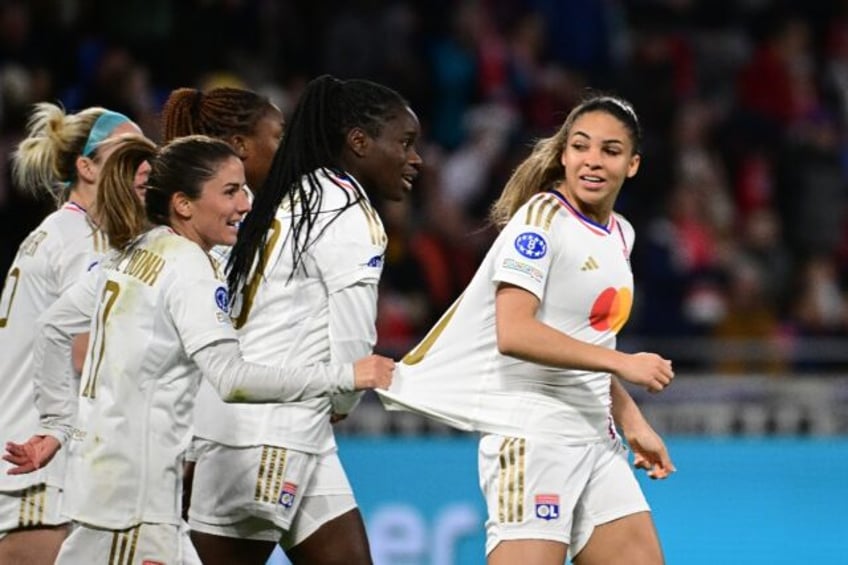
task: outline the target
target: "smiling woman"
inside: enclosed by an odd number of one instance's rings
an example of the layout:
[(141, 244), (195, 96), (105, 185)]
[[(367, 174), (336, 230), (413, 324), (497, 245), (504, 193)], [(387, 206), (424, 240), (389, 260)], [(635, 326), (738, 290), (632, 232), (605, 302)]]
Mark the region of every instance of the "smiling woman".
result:
[(521, 562), (561, 565), (570, 553), (580, 565), (658, 565), (664, 561), (647, 503), (627, 463), (626, 451), (613, 422), (621, 427), (639, 466), (653, 478), (666, 478), (674, 469), (664, 445), (618, 380), (622, 378), (658, 393), (674, 378), (670, 362), (652, 353), (629, 355), (615, 351), (617, 336), (632, 308), (633, 278), (628, 261), (635, 235), (630, 223), (612, 209), (626, 179), (636, 174), (639, 166), (639, 123), (631, 106), (619, 98), (596, 94), (574, 108), (557, 134), (539, 141), (530, 156), (518, 166), (492, 209), (492, 222), (503, 228), (468, 287), (418, 347), (403, 359), (389, 392), (380, 392), (389, 408), (417, 411), (458, 428), (483, 433), (479, 446), (479, 480), (488, 508), (486, 551), (489, 565), (508, 565)]
[[(104, 167), (114, 166), (126, 172), (124, 183), (117, 185), (134, 199), (135, 167), (123, 166), (124, 160), (151, 162), (145, 197), (148, 230), (137, 233), (58, 299), (40, 320), (40, 331), (34, 347), (35, 398), (43, 429), (24, 444), (8, 443), (5, 460), (13, 464), (12, 474), (28, 473), (47, 463), (62, 444), (68, 445), (67, 498), (63, 511), (79, 524), (63, 544), (56, 564), (98, 563), (118, 546), (129, 553), (125, 562), (200, 563), (184, 529), (179, 511), (183, 453), (189, 442), (194, 399), (202, 377), (206, 377), (225, 402), (281, 402), (388, 385), (394, 362), (374, 355), (356, 363), (290, 369), (258, 365), (243, 361), (228, 313), (228, 292), (207, 250), (214, 245), (234, 243), (237, 223), (250, 208), (242, 187), (245, 181), (242, 162), (228, 143), (203, 136), (191, 136), (175, 140), (158, 151), (148, 140), (126, 139), (119, 144)], [(79, 420), (75, 422), (67, 357), (72, 335), (89, 327), (91, 334), (79, 400)], [(130, 224), (145, 230), (145, 222), (137, 221)]]
[[(264, 187), (241, 227), (231, 255), (229, 278), (237, 330), (246, 358), (259, 362), (340, 363), (368, 354), (376, 342), (376, 301), (387, 237), (373, 203), (376, 199), (399, 200), (409, 193), (422, 161), (414, 146), (419, 134), (418, 118), (397, 92), (367, 80), (341, 80), (325, 75), (308, 83), (294, 111)], [(272, 406), (225, 406), (206, 386), (200, 390), (195, 426), (198, 450), (189, 515), (192, 537), (205, 564), (265, 563), (278, 541), (294, 564), (348, 563), (354, 565), (372, 563), (363, 521), (336, 450), (332, 422), (344, 417), (358, 403), (359, 395), (343, 395)]]

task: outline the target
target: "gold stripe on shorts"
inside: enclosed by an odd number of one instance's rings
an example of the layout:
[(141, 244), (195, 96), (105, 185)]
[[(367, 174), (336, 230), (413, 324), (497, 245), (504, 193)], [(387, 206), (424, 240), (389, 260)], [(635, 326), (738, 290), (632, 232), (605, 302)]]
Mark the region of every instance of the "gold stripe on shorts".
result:
[(284, 475), (287, 452), (285, 448), (269, 446), (263, 446), (261, 458), (257, 477), (254, 500), (262, 502), (276, 502), (277, 494), (281, 488)]
[(141, 525), (125, 530), (113, 532), (113, 536), (108, 559), (108, 565), (132, 565), (137, 548)]
[(19, 511), (19, 527), (34, 527), (42, 524), (43, 522), (46, 504), (47, 486), (44, 482), (28, 487), (23, 490)]
[(499, 451), (498, 509), (498, 520), (502, 523), (523, 521), (524, 506), (525, 472), (524, 468), (525, 464), (526, 440), (522, 438), (504, 438)]

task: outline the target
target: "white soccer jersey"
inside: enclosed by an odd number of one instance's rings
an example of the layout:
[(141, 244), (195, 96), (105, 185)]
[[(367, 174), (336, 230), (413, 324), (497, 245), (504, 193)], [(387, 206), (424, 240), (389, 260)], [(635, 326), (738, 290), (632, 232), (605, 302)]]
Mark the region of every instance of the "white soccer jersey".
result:
[[(280, 207), (270, 230), (266, 250), (268, 259), (251, 278), (235, 309), (235, 323), (245, 359), (256, 363), (287, 366), (320, 363), (350, 362), (354, 349), (356, 359), (368, 353), (376, 340), (373, 315), (376, 310), (376, 290), (382, 270), (387, 238), (381, 222), (361, 186), (352, 178), (321, 169), (318, 174), (323, 190), (323, 197), (312, 235), (315, 239), (304, 254), (302, 266), (292, 275), (291, 231), (292, 213), (285, 205)], [(311, 453), (322, 453), (334, 447), (335, 441), (330, 421), (331, 401), (328, 397), (276, 405), (225, 405), (208, 385), (202, 385), (195, 415), (195, 434), (199, 437), (232, 446), (273, 445)], [(360, 307), (370, 318), (364, 345), (348, 349), (348, 354), (341, 355), (331, 334), (329, 297), (355, 285), (367, 285), (374, 290), (368, 295), (371, 303)], [(349, 326), (355, 326), (363, 312), (351, 311)]]
[[(7, 275), (0, 300), (0, 419), (3, 441), (24, 442), (38, 430), (38, 414), (33, 405), (32, 364), (32, 348), (35, 335), (36, 319), (88, 269), (100, 259), (107, 248), (106, 236), (94, 227), (81, 207), (70, 202), (45, 218), (42, 222), (22, 243)], [(46, 481), (53, 486), (61, 487), (64, 470), (63, 457), (59, 456), (45, 468), (30, 474), (12, 476), (7, 474), (10, 464), (0, 459), (0, 492), (19, 490)]]
[(629, 223), (615, 213), (604, 227), (581, 215), (556, 192), (546, 192), (533, 196), (515, 215), (499, 235), (466, 290), (418, 346), (398, 364), (389, 392), (378, 391), (388, 409), (409, 409), (429, 415), (461, 429), (500, 434), (505, 436), (550, 439), (567, 443), (593, 442), (614, 433), (610, 411), (610, 375), (606, 373), (555, 368), (501, 355), (497, 349), (495, 323), (495, 295), (498, 284), (504, 282), (524, 288), (541, 299), (537, 319), (579, 340), (607, 348), (615, 348), (617, 333), (629, 317), (634, 287), (628, 258), (635, 235)]
[[(47, 316), (74, 314), (74, 321), (91, 317), (91, 338), (80, 385), (78, 426), (68, 445), (67, 481), (74, 486), (66, 492), (66, 511), (73, 519), (102, 528), (128, 528), (140, 522), (178, 523), (182, 474), (181, 457), (190, 440), (191, 412), (201, 373), (190, 356), (215, 341), (236, 339), (227, 314), (227, 292), (208, 256), (195, 244), (162, 226), (146, 233), (125, 252), (109, 254), (96, 273), (89, 274), (62, 299), (62, 309), (52, 308)], [(37, 361), (37, 369), (52, 371), (50, 362)]]

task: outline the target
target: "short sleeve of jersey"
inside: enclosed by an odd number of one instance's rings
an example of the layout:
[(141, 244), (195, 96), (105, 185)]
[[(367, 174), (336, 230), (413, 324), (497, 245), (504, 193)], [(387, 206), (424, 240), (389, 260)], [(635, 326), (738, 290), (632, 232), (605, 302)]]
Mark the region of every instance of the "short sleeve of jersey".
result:
[(217, 276), (209, 257), (201, 249), (181, 249), (180, 255), (175, 258), (174, 277), (168, 288), (166, 300), (171, 316), (183, 343), (186, 353), (191, 356), (204, 347), (217, 341), (237, 339), (228, 314), (229, 299), (226, 285)]
[(551, 224), (547, 219), (555, 214), (560, 205), (552, 200), (556, 197), (537, 196), (520, 208), (504, 228), (498, 239), (496, 255), (493, 265), (492, 281), (507, 283), (520, 287), (532, 293), (542, 301), (554, 250), (551, 245)]
[(378, 284), (382, 272), (386, 238), (383, 226), (374, 210), (366, 202), (362, 201), (349, 207), (331, 223), (314, 247), (312, 253), (330, 294), (359, 283)]

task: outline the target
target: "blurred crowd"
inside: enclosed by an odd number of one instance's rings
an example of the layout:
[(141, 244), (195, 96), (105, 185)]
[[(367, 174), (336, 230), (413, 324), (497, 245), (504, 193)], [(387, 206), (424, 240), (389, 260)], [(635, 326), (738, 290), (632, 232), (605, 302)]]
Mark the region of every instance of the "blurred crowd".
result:
[(158, 112), (172, 88), (232, 85), (261, 91), (287, 111), (308, 79), (323, 73), (376, 80), (404, 93), (421, 119), (424, 135), (418, 147), (426, 163), (409, 202), (381, 209), (389, 238), (378, 325), (381, 352), (397, 356), (407, 352), (464, 288), (495, 233), (486, 220), (488, 207), (535, 139), (552, 134), (587, 88), (609, 90), (633, 101), (642, 121), (644, 141), (641, 173), (625, 185), (618, 210), (635, 225), (637, 236), (632, 263), (636, 279), (636, 309), (622, 335), (623, 347), (647, 346), (676, 360), (676, 368), (727, 373), (839, 372), (848, 367), (848, 61), (848, 1), (706, 0), (313, 0), (0, 0), (0, 267), (5, 273), (20, 241), (52, 206), (19, 192), (9, 181), (8, 153), (21, 138), (32, 102), (59, 101), (71, 111), (95, 104), (128, 114), (155, 140), (159, 137)]

